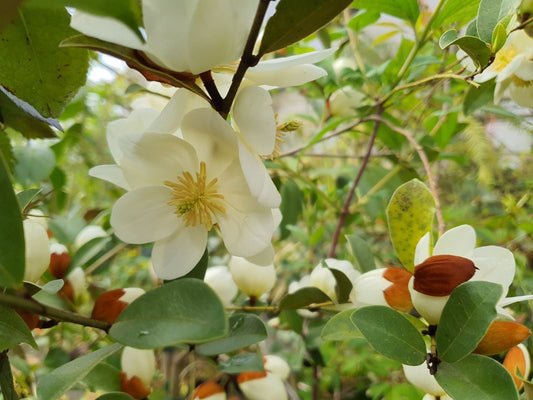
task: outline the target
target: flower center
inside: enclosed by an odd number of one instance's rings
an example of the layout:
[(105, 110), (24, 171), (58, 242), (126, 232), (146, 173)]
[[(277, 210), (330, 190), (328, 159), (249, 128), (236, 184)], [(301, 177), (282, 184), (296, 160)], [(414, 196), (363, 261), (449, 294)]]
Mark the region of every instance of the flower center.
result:
[(497, 72), (501, 72), (514, 58), (518, 52), (514, 45), (512, 45), (507, 48), (502, 49), (497, 53), (495, 59), (493, 63), (493, 67)]
[(529, 80), (529, 81), (522, 80), (522, 79), (513, 74), (512, 77), (512, 81), (516, 87), (530, 87), (533, 83), (533, 81)]
[(196, 173), (196, 178), (189, 172), (183, 172), (182, 176), (178, 177), (178, 182), (165, 181), (164, 184), (172, 189), (172, 199), (167, 203), (176, 208), (175, 214), (185, 219), (185, 226), (196, 226), (201, 223), (209, 230), (213, 225), (213, 217), (219, 214), (225, 214), (225, 209), (223, 205), (224, 196), (218, 192), (217, 183), (217, 178), (213, 179), (207, 183), (206, 168), (205, 162), (200, 162), (200, 171)]

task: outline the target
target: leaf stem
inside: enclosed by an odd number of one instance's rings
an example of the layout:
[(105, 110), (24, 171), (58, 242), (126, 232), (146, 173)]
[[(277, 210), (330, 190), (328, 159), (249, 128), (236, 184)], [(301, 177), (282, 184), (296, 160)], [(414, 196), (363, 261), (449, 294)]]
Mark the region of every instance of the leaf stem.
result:
[(62, 322), (69, 322), (85, 326), (93, 327), (107, 332), (111, 328), (111, 324), (83, 316), (72, 312), (59, 309), (42, 304), (33, 299), (29, 299), (5, 293), (0, 293), (0, 305), (41, 315)]

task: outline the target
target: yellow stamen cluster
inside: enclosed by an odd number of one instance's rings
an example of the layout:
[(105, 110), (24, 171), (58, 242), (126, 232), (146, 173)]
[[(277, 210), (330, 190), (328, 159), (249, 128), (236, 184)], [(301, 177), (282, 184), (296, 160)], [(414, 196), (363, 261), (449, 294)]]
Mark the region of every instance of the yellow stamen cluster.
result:
[[(300, 128), (302, 124), (297, 121), (290, 121), (281, 125), (277, 125), (276, 130), (276, 136), (275, 141), (274, 150), (271, 154), (266, 156), (261, 156), (262, 160), (272, 160), (279, 157), (281, 151), (280, 146), (283, 143), (285, 143), (284, 137), (286, 136), (286, 133), (294, 131)], [(276, 118), (277, 120), (277, 113)]]
[(507, 48), (502, 49), (497, 53), (492, 66), (497, 72), (501, 72), (516, 56), (518, 52), (515, 46), (512, 45)]
[(184, 218), (186, 226), (196, 226), (201, 223), (209, 230), (213, 225), (213, 217), (219, 214), (225, 214), (225, 209), (223, 205), (224, 196), (218, 192), (217, 183), (216, 178), (207, 183), (206, 168), (205, 162), (200, 162), (200, 171), (196, 173), (196, 178), (189, 172), (183, 172), (182, 176), (177, 178), (178, 182), (165, 181), (164, 184), (172, 189), (172, 199), (167, 203), (176, 208), (175, 213), (180, 217)]

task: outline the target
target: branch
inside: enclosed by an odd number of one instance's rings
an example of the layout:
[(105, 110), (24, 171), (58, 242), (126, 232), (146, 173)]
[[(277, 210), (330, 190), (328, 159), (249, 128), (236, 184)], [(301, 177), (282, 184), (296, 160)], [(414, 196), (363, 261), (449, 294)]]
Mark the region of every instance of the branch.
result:
[(107, 332), (111, 326), (109, 323), (85, 317), (75, 313), (59, 309), (42, 304), (33, 299), (28, 299), (21, 297), (4, 293), (0, 293), (0, 305), (41, 315), (58, 321), (75, 323), (80, 325), (92, 327), (103, 330)]
[(343, 209), (340, 215), (336, 230), (334, 234), (330, 250), (328, 254), (328, 258), (335, 258), (335, 252), (342, 228), (347, 217), (350, 213), (349, 208), (356, 189), (359, 183), (363, 173), (370, 159), (371, 153), (379, 127), (381, 123), (381, 115), (383, 112), (383, 106), (379, 103), (375, 117), (375, 122), (366, 153), (358, 172), (357, 176), (355, 178), (344, 204)]

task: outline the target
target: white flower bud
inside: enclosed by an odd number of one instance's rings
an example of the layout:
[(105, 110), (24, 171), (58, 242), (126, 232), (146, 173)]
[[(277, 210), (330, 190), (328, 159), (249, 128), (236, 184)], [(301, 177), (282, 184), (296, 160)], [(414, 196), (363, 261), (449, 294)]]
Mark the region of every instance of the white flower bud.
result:
[(155, 356), (153, 350), (144, 350), (128, 347), (124, 347), (121, 358), (122, 373), (121, 374), (121, 389), (136, 399), (141, 399), (146, 397), (150, 392), (150, 384), (155, 371)]
[(275, 267), (272, 264), (267, 266), (259, 266), (251, 263), (243, 258), (233, 256), (230, 261), (229, 264), (232, 277), (239, 289), (250, 297), (258, 298), (263, 294), (271, 290), (275, 283), (276, 279)]
[(230, 306), (232, 303), (232, 299), (236, 296), (238, 289), (232, 277), (232, 274), (226, 266), (215, 266), (207, 269), (204, 280), (206, 284), (212, 288), (219, 297), (225, 306)]
[(290, 374), (290, 368), (287, 362), (282, 358), (278, 356), (274, 355), (266, 355), (263, 357), (264, 363), (264, 367), (266, 371), (278, 376), (281, 380), (286, 381)]
[(24, 280), (34, 283), (38, 281), (47, 268), (50, 262), (50, 252), (48, 238), (46, 231), (40, 224), (27, 218), (23, 223), (25, 246), (25, 267)]
[(403, 365), (403, 368), (406, 379), (412, 384), (418, 388), (431, 395), (436, 396), (445, 396), (446, 392), (442, 388), (437, 382), (434, 376), (430, 374), (429, 370), (427, 366), (426, 362), (416, 366)]
[(97, 225), (88, 225), (82, 229), (77, 235), (74, 241), (74, 247), (78, 249), (91, 240), (100, 237), (104, 237), (108, 235), (103, 229), (103, 228)]
[(238, 375), (238, 383), (241, 390), (249, 400), (287, 400), (287, 393), (283, 382), (279, 377), (272, 373), (262, 372), (245, 372)]

